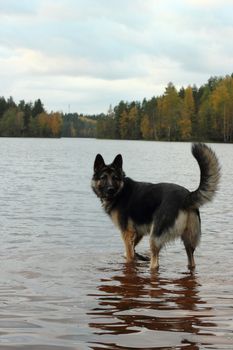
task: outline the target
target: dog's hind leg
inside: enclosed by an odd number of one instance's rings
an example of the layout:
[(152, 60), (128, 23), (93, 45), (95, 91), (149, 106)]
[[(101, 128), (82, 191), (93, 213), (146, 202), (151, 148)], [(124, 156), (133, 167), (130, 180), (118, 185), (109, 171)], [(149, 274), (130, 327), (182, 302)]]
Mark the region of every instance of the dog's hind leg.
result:
[(194, 252), (199, 242), (200, 238), (201, 231), (200, 228), (200, 220), (196, 212), (190, 212), (188, 218), (187, 222), (187, 226), (183, 233), (181, 237), (185, 247), (187, 255), (188, 261), (188, 267), (192, 269), (195, 268)]
[(153, 236), (151, 236), (150, 239), (151, 258), (150, 263), (150, 269), (153, 270), (158, 268), (159, 266), (159, 253), (160, 249), (156, 244), (155, 240)]
[(184, 242), (184, 245), (186, 250), (188, 261), (188, 267), (191, 269), (195, 268), (195, 264), (194, 255), (195, 248), (194, 248), (189, 244)]

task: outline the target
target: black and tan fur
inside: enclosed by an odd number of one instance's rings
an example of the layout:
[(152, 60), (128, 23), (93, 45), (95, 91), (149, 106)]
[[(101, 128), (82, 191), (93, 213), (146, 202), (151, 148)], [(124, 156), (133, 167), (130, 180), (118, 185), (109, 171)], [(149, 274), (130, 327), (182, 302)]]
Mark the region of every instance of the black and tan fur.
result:
[(100, 199), (104, 209), (121, 232), (125, 246), (125, 250), (127, 261), (132, 261), (135, 256), (135, 248), (144, 235), (149, 235), (151, 252), (150, 265), (151, 269), (157, 268), (159, 264), (159, 254), (160, 250), (166, 243), (179, 237), (182, 239), (187, 253), (189, 267), (194, 267), (195, 263), (193, 254), (199, 242), (201, 233), (199, 207), (212, 199), (216, 191), (220, 176), (220, 167), (215, 153), (206, 145), (198, 143), (192, 145), (192, 153), (199, 165), (200, 169), (200, 183), (198, 189), (192, 192), (181, 186), (171, 183), (162, 183), (154, 184), (135, 181), (126, 176), (122, 168), (122, 157), (119, 153), (110, 165), (106, 165), (101, 155), (97, 154), (94, 164), (94, 174), (92, 180), (92, 189)]

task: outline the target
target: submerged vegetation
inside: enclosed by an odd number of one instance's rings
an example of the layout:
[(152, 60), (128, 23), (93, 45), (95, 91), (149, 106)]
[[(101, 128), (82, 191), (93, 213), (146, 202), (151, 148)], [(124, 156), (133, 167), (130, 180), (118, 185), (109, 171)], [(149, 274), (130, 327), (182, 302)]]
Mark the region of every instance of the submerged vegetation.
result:
[(141, 102), (137, 101), (127, 102), (121, 101), (115, 108), (110, 107), (106, 114), (90, 115), (84, 115), (76, 113), (65, 114), (57, 112), (47, 113), (40, 99), (28, 103), (23, 100), (16, 104), (11, 96), (8, 100), (0, 96), (0, 136), (29, 137), (91, 137), (115, 139), (131, 139), (181, 141), (197, 140), (202, 141), (233, 142), (233, 74), (230, 76), (210, 78), (207, 83), (199, 88), (193, 86), (183, 87), (178, 91), (172, 83), (168, 84), (163, 95), (149, 99), (145, 99)]

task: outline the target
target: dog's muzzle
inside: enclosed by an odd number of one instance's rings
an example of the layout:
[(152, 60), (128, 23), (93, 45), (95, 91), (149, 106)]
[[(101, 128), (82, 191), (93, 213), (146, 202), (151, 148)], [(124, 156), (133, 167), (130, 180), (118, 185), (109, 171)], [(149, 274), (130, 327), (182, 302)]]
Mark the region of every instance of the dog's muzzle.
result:
[(114, 196), (115, 192), (116, 192), (114, 187), (110, 186), (112, 187), (108, 187), (106, 190), (106, 196), (110, 198)]

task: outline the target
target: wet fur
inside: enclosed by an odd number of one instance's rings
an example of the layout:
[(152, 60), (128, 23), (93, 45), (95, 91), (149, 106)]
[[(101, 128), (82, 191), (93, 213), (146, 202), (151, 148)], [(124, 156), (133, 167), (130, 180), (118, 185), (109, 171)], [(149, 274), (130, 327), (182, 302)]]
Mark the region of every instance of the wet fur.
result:
[(184, 244), (187, 254), (189, 267), (194, 267), (195, 263), (193, 254), (200, 240), (201, 231), (199, 207), (212, 199), (216, 191), (220, 176), (220, 167), (215, 153), (207, 146), (201, 143), (192, 145), (192, 153), (199, 165), (201, 174), (199, 187), (195, 191), (191, 192), (187, 189), (181, 186), (171, 183), (161, 183), (155, 184), (135, 181), (126, 176), (122, 168), (122, 158), (119, 154), (110, 165), (106, 165), (101, 155), (97, 154), (94, 164), (94, 174), (92, 180), (92, 189), (100, 199), (103, 207), (114, 223), (120, 229), (125, 246), (125, 250), (127, 261), (132, 261), (135, 257), (135, 247), (145, 235), (149, 235), (151, 254), (150, 265), (151, 269), (157, 268), (159, 264), (159, 253), (161, 248), (167, 243), (180, 237)]

